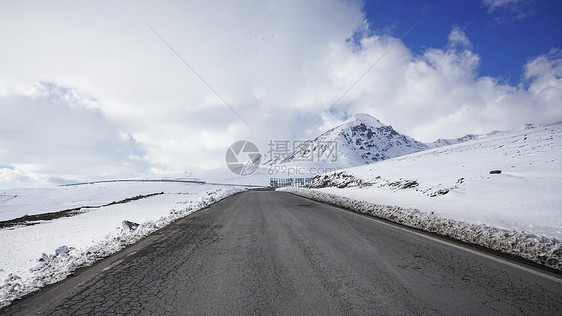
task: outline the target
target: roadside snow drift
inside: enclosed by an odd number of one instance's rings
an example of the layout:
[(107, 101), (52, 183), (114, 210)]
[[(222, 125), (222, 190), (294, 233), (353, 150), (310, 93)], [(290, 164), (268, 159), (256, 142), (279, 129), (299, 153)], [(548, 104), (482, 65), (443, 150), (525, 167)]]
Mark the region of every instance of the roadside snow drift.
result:
[(437, 233), (504, 252), (514, 254), (562, 271), (562, 193), (562, 124), (553, 126), (532, 128), (528, 126), (517, 131), (497, 132), (464, 143), (437, 148), (371, 164), (317, 176), (310, 185), (311, 190), (289, 188), (284, 190), (315, 199)]
[[(42, 210), (51, 211), (62, 208), (75, 207), (82, 201), (86, 206), (109, 204), (113, 198), (120, 200), (126, 197), (163, 192), (164, 193), (125, 203), (96, 208), (85, 209), (73, 216), (8, 228), (0, 229), (0, 307), (6, 306), (12, 301), (38, 289), (45, 285), (60, 281), (77, 268), (89, 265), (120, 250), (153, 232), (177, 220), (228, 196), (244, 190), (228, 186), (173, 183), (169, 184), (155, 183), (109, 183), (74, 187), (61, 187), (49, 189), (36, 189), (5, 191), (4, 195), (17, 195), (25, 193), (20, 202), (27, 205), (16, 204), (14, 208), (19, 211), (8, 211), (9, 215), (2, 218), (18, 217), (23, 215), (21, 210), (27, 209), (36, 214)], [(0, 204), (6, 206), (6, 198)], [(44, 201), (47, 206), (40, 206)], [(11, 199), (14, 205), (17, 200)]]

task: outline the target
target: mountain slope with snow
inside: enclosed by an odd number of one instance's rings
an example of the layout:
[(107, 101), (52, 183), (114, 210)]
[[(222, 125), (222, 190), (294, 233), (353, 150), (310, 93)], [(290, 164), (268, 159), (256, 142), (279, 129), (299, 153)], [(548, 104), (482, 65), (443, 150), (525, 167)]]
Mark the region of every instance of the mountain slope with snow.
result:
[[(365, 186), (348, 187), (344, 189), (327, 188), (330, 192), (347, 191), (359, 197), (385, 204), (392, 204), (429, 210), (464, 221), (489, 223), (500, 227), (512, 229), (521, 229), (562, 239), (562, 155), (562, 125), (504, 132), (455, 145), (437, 148), (363, 166), (341, 170), (344, 174), (361, 179)], [(323, 180), (335, 180), (327, 187), (336, 187), (337, 173), (317, 176), (317, 188)], [(495, 174), (490, 172), (497, 170)]]
[[(313, 161), (337, 168), (342, 168), (362, 165), (428, 149), (428, 146), (408, 136), (400, 134), (389, 125), (385, 125), (373, 117), (367, 114), (356, 114), (352, 118), (340, 125), (323, 133), (314, 139), (301, 144), (298, 149), (286, 157), (270, 160), (265, 165)], [(337, 148), (333, 148), (336, 143)], [(333, 155), (336, 151), (337, 156)]]

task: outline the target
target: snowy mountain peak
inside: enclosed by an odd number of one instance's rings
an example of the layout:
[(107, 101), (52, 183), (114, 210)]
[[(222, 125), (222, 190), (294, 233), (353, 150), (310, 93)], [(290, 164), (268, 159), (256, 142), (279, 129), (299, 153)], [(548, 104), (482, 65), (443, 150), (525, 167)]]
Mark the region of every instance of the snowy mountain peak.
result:
[[(419, 151), (428, 149), (428, 146), (410, 137), (398, 133), (390, 125), (385, 125), (375, 118), (367, 114), (359, 113), (340, 125), (321, 134), (313, 140), (308, 141), (286, 157), (272, 159), (264, 164), (269, 165), (288, 163), (299, 163), (305, 161), (310, 161), (337, 168), (342, 168), (361, 165), (383, 160)], [(327, 152), (333, 153), (331, 157), (326, 157)], [(337, 152), (332, 152), (335, 147)]]
[(379, 121), (379, 120), (368, 114), (364, 113), (359, 113), (357, 114), (356, 114), (351, 118), (344, 122), (342, 125), (359, 125), (362, 123), (366, 125), (367, 126), (373, 127), (375, 128), (385, 126), (384, 124)]

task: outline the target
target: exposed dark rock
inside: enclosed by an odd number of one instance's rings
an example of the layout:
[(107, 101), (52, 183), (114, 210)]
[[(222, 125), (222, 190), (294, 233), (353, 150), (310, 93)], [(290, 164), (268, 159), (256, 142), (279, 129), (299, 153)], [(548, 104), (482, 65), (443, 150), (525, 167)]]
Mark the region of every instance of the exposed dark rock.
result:
[(137, 223), (125, 220), (122, 223), (123, 229), (128, 230), (134, 231), (135, 230), (138, 228), (139, 224)]

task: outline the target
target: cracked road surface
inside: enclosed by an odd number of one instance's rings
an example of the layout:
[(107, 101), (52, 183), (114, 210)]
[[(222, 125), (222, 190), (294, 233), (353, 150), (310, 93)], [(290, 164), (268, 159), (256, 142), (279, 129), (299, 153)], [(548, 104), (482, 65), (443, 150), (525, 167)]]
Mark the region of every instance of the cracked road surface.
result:
[(321, 315), (346, 314), (522, 314), (559, 315), (562, 305), (562, 284), (559, 276), (523, 270), (472, 250), (431, 237), (344, 210), (281, 192), (251, 191), (235, 195), (174, 223), (121, 252), (77, 273), (65, 280), (0, 310), (0, 314), (95, 315), (122, 314), (201, 314), (218, 315), (279, 314), (283, 315), (310, 314)]

